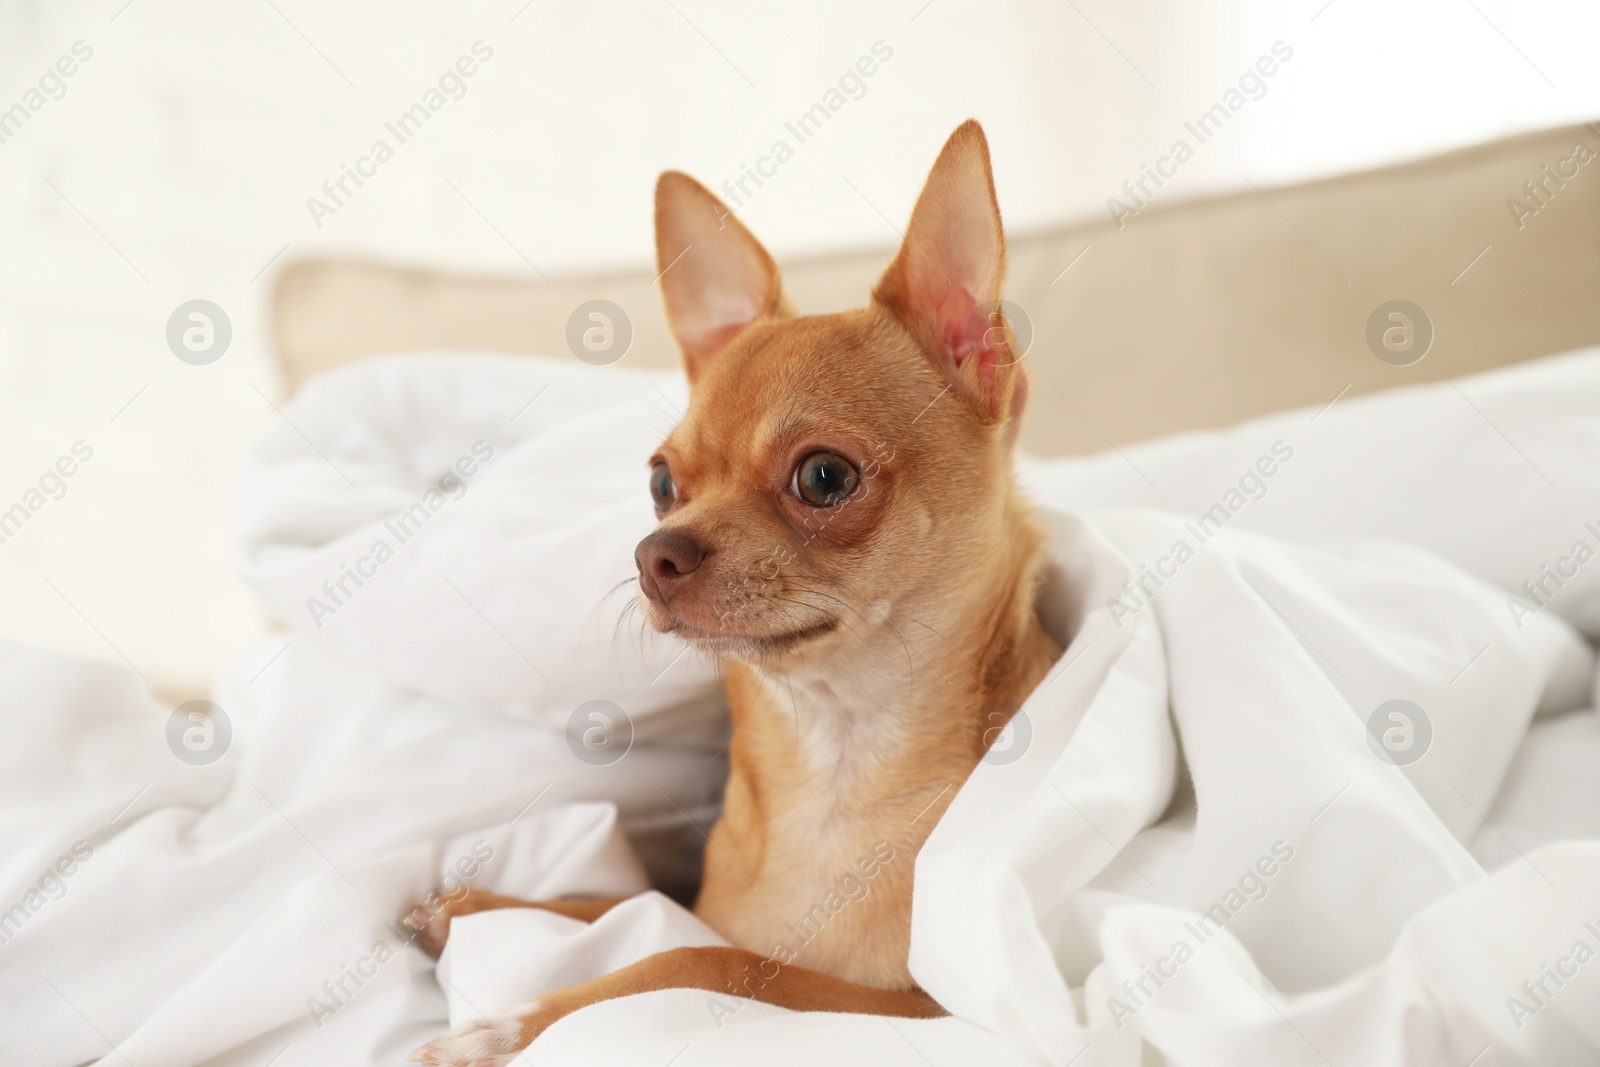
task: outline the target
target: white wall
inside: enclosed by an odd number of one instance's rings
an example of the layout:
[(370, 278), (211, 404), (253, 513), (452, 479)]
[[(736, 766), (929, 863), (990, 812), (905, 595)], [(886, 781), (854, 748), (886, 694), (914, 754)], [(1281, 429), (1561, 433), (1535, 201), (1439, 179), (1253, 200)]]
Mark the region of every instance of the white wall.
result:
[[(274, 264), (312, 253), (347, 252), (552, 277), (647, 262), (651, 182), (665, 166), (690, 170), (715, 188), (786, 138), (796, 151), (740, 211), (780, 255), (891, 242), (944, 135), (969, 114), (987, 125), (1008, 225), (1029, 230), (1098, 211), (1280, 39), (1295, 54), (1161, 192), (1163, 198), (1295, 179), (1434, 151), (1515, 130), (1600, 115), (1600, 5), (1564, 0), (1352, 0), (1193, 4), (1084, 0), (834, 2), (793, 5), (646, 0), (595, 3), (243, 0), (227, 4), (146, 0), (67, 4), (0, 0), (0, 110), (11, 106), (80, 39), (94, 54), (0, 151), (0, 511), (81, 439), (95, 455), (0, 551), (0, 635), (130, 663), (169, 692), (201, 690), (219, 662), (264, 624), (226, 565), (227, 495), (233, 458), (280, 398), (262, 318)], [(430, 122), (319, 228), (306, 204), (479, 39), (494, 53)], [(168, 313), (195, 296), (221, 303), (236, 327), (229, 355), (207, 368), (180, 364), (162, 341)], [(879, 41), (894, 53), (813, 139), (799, 145), (785, 129)]]

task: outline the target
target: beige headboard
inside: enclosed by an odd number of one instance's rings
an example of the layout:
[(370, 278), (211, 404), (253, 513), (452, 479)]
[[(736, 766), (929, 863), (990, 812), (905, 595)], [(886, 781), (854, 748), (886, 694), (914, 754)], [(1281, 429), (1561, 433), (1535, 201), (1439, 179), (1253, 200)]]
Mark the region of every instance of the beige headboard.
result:
[[(1105, 216), (1063, 229), (1010, 236), (1007, 296), (1030, 318), (1035, 335), (1028, 355), (1036, 380), (1024, 445), (1043, 455), (1084, 453), (1177, 431), (1222, 426), (1285, 407), (1325, 404), (1349, 385), (1349, 395), (1471, 372), (1600, 342), (1600, 160), (1587, 164), (1559, 187), (1541, 169), (1571, 158), (1576, 143), (1600, 152), (1600, 131), (1592, 124), (1523, 135), (1416, 162), (1295, 186), (1172, 205), (1156, 200), (1119, 228)], [(292, 390), (318, 372), (374, 353), (452, 347), (572, 357), (565, 342), (568, 317), (584, 301), (604, 297), (627, 310), (635, 335), (622, 366), (669, 367), (677, 363), (650, 272), (547, 283), (328, 259), (286, 266), (274, 292), (273, 323), (284, 375)], [(783, 264), (787, 288), (802, 313), (819, 313), (860, 305), (894, 249)], [(1366, 340), (1368, 318), (1379, 305), (1398, 298), (1419, 304), (1434, 325), (1434, 342), (1422, 361), (1401, 368), (1376, 359)], [(1542, 204), (1523, 187), (1543, 180)], [(1514, 218), (1513, 197), (1531, 209)]]

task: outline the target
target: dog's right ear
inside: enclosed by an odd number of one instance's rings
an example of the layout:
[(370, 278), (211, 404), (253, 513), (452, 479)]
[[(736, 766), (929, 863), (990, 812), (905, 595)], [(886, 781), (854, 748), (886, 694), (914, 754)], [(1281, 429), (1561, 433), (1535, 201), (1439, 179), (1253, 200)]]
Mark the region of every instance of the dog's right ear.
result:
[(689, 380), (694, 382), (714, 357), (741, 331), (759, 319), (783, 317), (790, 313), (782, 292), (779, 271), (771, 256), (719, 199), (686, 174), (672, 171), (662, 173), (656, 187), (655, 213), (657, 261), (669, 325), (682, 350)]

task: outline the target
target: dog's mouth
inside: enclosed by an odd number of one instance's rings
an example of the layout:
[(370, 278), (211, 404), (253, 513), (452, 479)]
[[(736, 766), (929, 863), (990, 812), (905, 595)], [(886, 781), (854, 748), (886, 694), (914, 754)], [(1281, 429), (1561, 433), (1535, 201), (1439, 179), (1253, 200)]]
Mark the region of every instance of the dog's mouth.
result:
[(724, 655), (771, 655), (790, 651), (809, 641), (832, 632), (838, 628), (839, 620), (828, 618), (816, 624), (776, 634), (729, 634), (702, 630), (673, 615), (667, 631), (708, 651)]

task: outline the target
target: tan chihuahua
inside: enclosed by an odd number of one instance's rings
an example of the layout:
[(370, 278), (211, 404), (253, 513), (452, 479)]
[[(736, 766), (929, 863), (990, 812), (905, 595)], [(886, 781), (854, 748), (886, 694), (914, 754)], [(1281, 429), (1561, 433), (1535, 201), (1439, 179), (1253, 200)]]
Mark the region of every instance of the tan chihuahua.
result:
[[(1004, 240), (983, 129), (968, 120), (948, 140), (917, 203), (901, 248), (863, 310), (809, 317), (794, 315), (772, 257), (718, 199), (682, 173), (663, 173), (656, 190), (657, 249), (667, 313), (691, 382), (690, 410), (652, 459), (649, 483), (661, 525), (636, 547), (642, 606), (651, 625), (721, 659), (734, 731), (723, 811), (709, 838), (696, 914), (736, 947), (679, 948), (456, 1029), (412, 1054), (431, 1065), (504, 1065), (562, 1016), (602, 1000), (684, 986), (795, 1009), (924, 1017), (944, 1014), (908, 972), (914, 856), (1001, 726), (1062, 652), (1035, 615), (1044, 540), (1013, 480), (1012, 454), (1027, 395), (1027, 379), (998, 306), (1004, 277)], [(499, 907), (538, 907), (591, 922), (618, 901), (529, 902), (474, 891), (418, 918), (424, 948), (442, 950), (451, 917)]]

